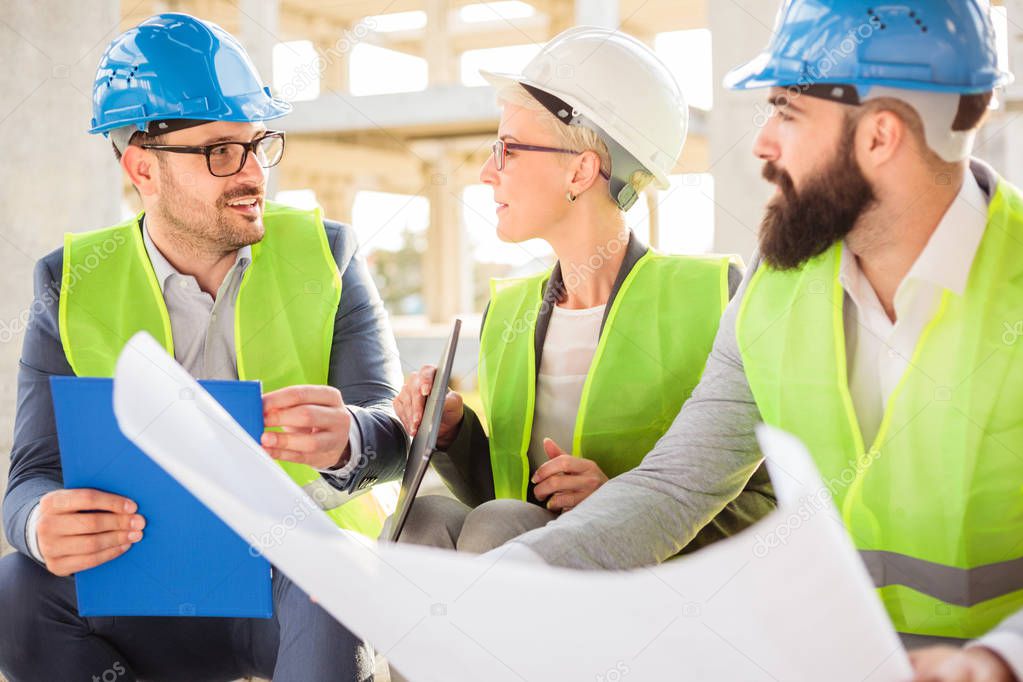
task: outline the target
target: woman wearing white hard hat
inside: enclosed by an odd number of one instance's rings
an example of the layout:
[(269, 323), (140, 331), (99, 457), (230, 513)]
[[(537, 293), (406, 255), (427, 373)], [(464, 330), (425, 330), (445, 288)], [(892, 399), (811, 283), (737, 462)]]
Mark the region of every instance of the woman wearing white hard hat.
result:
[[(536, 276), (494, 281), (481, 335), (479, 382), (487, 430), (455, 391), (447, 394), (434, 465), (459, 500), (426, 496), (416, 501), (401, 541), (484, 552), (575, 507), (608, 479), (636, 466), (667, 429), (700, 378), (733, 283), (740, 277), (727, 258), (663, 255), (648, 249), (625, 226), (624, 214), (650, 182), (663, 189), (684, 145), (688, 115), (685, 99), (667, 67), (643, 44), (622, 32), (579, 26), (554, 37), (519, 75), (482, 72), (497, 91), (502, 110), (498, 137), (479, 177), (495, 191), (498, 237), (512, 243), (540, 237), (549, 243), (558, 258), (552, 270)], [(774, 506), (766, 474), (755, 475), (746, 491), (705, 528), (690, 547), (700, 546), (741, 529)], [(435, 370), (428, 366), (410, 376), (393, 404), (410, 434), (417, 430)]]

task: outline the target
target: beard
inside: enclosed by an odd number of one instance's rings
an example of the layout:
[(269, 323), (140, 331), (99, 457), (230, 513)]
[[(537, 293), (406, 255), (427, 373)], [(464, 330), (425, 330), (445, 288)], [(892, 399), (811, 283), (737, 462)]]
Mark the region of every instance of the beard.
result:
[(876, 203), (876, 195), (852, 154), (854, 129), (847, 129), (834, 158), (823, 170), (814, 174), (800, 190), (796, 190), (790, 175), (770, 162), (765, 163), (762, 177), (779, 186), (780, 192), (768, 204), (761, 225), (759, 240), (760, 253), (765, 261), (774, 269), (787, 270), (798, 268), (812, 258), (822, 253), (850, 233), (862, 215)]
[(172, 239), (195, 253), (229, 253), (262, 240), (264, 233), (262, 211), (255, 219), (242, 215), (227, 206), (228, 202), (244, 197), (256, 195), (262, 198), (264, 189), (255, 185), (236, 188), (223, 194), (213, 206), (193, 194), (169, 170), (162, 173), (161, 201), (156, 210), (164, 224), (173, 229)]

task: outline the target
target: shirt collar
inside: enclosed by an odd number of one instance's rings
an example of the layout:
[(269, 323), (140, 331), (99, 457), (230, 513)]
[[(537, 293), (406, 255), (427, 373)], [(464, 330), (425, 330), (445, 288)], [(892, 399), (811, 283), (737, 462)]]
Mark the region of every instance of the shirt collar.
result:
[[(152, 239), (148, 229), (146, 218), (143, 215), (142, 226), (144, 244), (162, 292), (165, 290), (166, 281), (173, 275), (181, 275), (156, 246)], [(251, 245), (245, 245), (238, 250), (234, 267), (244, 267), (251, 262), (252, 256)]]
[[(948, 289), (961, 296), (964, 292), (972, 265), (986, 228), (990, 196), (983, 191), (974, 174), (971, 170), (965, 173), (961, 189), (902, 282), (914, 280), (928, 283), (942, 289)], [(840, 269), (840, 283), (858, 306), (864, 296), (862, 274), (854, 256), (847, 246), (843, 244)]]

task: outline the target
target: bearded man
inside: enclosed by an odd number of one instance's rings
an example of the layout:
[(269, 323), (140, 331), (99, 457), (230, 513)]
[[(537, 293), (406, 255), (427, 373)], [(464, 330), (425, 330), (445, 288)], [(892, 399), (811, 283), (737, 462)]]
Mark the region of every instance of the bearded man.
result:
[(872, 3), (860, 0), (787, 0), (770, 45), (759, 57), (730, 73), (725, 84), (736, 89), (768, 88), (773, 112), (753, 146), (767, 180), (778, 186), (762, 221), (759, 251), (725, 314), (701, 381), (669, 430), (638, 467), (608, 482), (575, 509), (502, 550), (509, 556), (572, 567), (622, 569), (660, 562), (678, 553), (741, 490), (762, 460), (753, 431), (760, 421), (788, 430), (806, 442), (897, 630), (908, 647), (920, 680), (1012, 680), (1023, 674), (1023, 464), (1023, 345), (1005, 339), (1006, 325), (1023, 318), (1023, 195), (970, 153), (995, 89), (1012, 79), (998, 68), (989, 4), (980, 0)]

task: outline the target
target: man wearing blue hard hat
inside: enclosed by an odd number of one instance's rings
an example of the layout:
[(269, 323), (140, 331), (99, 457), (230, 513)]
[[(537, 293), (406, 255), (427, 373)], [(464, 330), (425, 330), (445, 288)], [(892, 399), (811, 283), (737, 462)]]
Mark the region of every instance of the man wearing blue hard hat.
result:
[(66, 235), (64, 246), (43, 258), (35, 270), (36, 299), (24, 342), (9, 483), (3, 508), (6, 535), (19, 551), (0, 560), (0, 669), (10, 681), (93, 679), (113, 671), (119, 679), (230, 680), (253, 675), (283, 680), (370, 680), (373, 656), (365, 646), (277, 570), (273, 575), (272, 619), (137, 617), (91, 618), (78, 615), (73, 574), (118, 558), (144, 537), (147, 513), (132, 500), (98, 490), (64, 489), (49, 383), (50, 375), (112, 376), (117, 356), (134, 332), (148, 330), (195, 378), (261, 380), (265, 426), (281, 428), (263, 435), (262, 446), (338, 525), (376, 538), (385, 516), (372, 495), (348, 495), (401, 475), (407, 438), (390, 405), (401, 379), (393, 334), (350, 227), (322, 219), (318, 211), (303, 211), (266, 201), (266, 170), (281, 161), (285, 137), (265, 124), (290, 112), (291, 106), (269, 94), (239, 42), (216, 25), (182, 14), (160, 14), (115, 38), (103, 55), (96, 75), (91, 133), (108, 135), (122, 167), (141, 197), (144, 213), (104, 230)]
[(1023, 345), (1005, 337), (1006, 325), (1023, 318), (1023, 195), (970, 153), (995, 89), (1012, 80), (998, 68), (989, 5), (981, 0), (870, 2), (863, 0), (789, 0), (782, 5), (772, 42), (759, 57), (728, 74), (725, 85), (737, 89), (767, 88), (771, 112), (754, 145), (766, 179), (778, 186), (762, 221), (758, 252), (723, 319), (701, 382), (669, 430), (639, 467), (608, 482), (572, 512), (516, 541), (506, 555), (581, 568), (627, 568), (663, 561), (681, 550), (743, 487), (761, 460), (753, 429), (761, 421), (783, 428), (806, 441), (896, 629), (910, 649), (919, 680), (1011, 680), (1023, 676), (1023, 427)]

